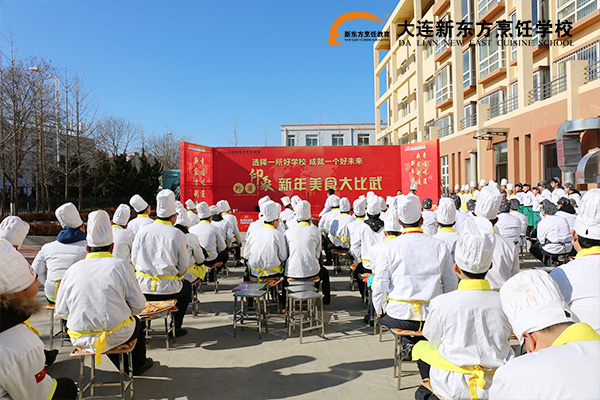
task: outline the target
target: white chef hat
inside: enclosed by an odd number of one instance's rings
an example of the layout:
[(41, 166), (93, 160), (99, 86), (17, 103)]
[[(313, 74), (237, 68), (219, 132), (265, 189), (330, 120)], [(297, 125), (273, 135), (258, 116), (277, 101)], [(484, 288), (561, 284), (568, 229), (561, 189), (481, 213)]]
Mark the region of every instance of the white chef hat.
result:
[(209, 208), (211, 215), (211, 216), (215, 216), (220, 214), (221, 211), (220, 210), (216, 205), (211, 205)]
[(600, 189), (594, 188), (585, 193), (580, 202), (578, 209), (578, 215), (575, 220), (574, 229), (577, 234), (583, 237), (596, 240), (600, 240)]
[(396, 208), (397, 204), (397, 196), (388, 196), (388, 201), (387, 206), (388, 204), (388, 209), (392, 208)]
[(463, 184), (463, 190), (465, 191), (469, 191), (469, 184), (465, 184), (464, 186)]
[(126, 204), (120, 204), (115, 211), (115, 212), (113, 216), (113, 222), (118, 225), (125, 226), (128, 222), (130, 218), (130, 207)]
[(300, 201), (296, 203), (295, 211), (296, 219), (299, 221), (306, 221), (311, 219), (311, 206), (309, 202), (300, 200)]
[(455, 184), (454, 189), (456, 191), (460, 190), (460, 186), (459, 184)]
[(267, 195), (258, 200), (258, 203), (259, 207), (263, 204), (268, 201), (271, 201), (270, 197)]
[(261, 213), (264, 217), (264, 221), (266, 222), (270, 222), (274, 221), (278, 219), (280, 214), (280, 206), (279, 204), (272, 201), (267, 201), (261, 205)]
[(493, 180), (491, 180), (489, 181), (487, 186), (493, 187), (496, 188), (498, 187), (498, 183)]
[(285, 196), (281, 198), (281, 203), (282, 203), (284, 207), (288, 207), (286, 206), (291, 205), (291, 201), (289, 196)]
[(219, 200), (216, 205), (217, 205), (222, 213), (227, 212), (228, 212), (232, 209), (231, 208), (227, 200)]
[(373, 196), (367, 198), (366, 206), (366, 210), (367, 214), (372, 215), (376, 215), (380, 213), (381, 212), (379, 200), (374, 194)]
[(175, 199), (174, 193), (168, 189), (163, 189), (158, 193), (156, 197), (157, 201), (157, 209), (156, 207), (157, 216), (161, 218), (168, 218), (176, 214)]
[(360, 216), (364, 216), (366, 212), (366, 200), (363, 198), (357, 198), (353, 203), (353, 210), (355, 215)]
[(407, 224), (413, 224), (419, 221), (421, 217), (421, 204), (418, 197), (410, 193), (406, 195), (402, 195), (398, 196), (397, 201), (397, 210), (398, 216), (401, 222)]
[(372, 191), (368, 191), (366, 195), (367, 201), (370, 197), (375, 196), (375, 193)]
[(484, 186), (486, 185), (486, 181), (485, 179), (481, 179), (479, 183), (480, 186)]
[(454, 259), (459, 268), (465, 271), (476, 274), (480, 274), (488, 271), (492, 262), (493, 251), (495, 244), (495, 237), (492, 230), (481, 229), (473, 218), (466, 218), (456, 243)]
[(387, 209), (387, 207), (388, 207), (385, 199), (381, 196), (379, 196), (378, 199), (379, 199), (380, 209), (383, 210)]
[(30, 229), (30, 225), (17, 216), (7, 216), (0, 224), (0, 239), (4, 239), (10, 242), (13, 246), (17, 246), (18, 249), (22, 244)]
[(506, 178), (502, 178), (500, 184), (502, 186), (506, 186), (508, 182)]
[(446, 225), (450, 225), (455, 223), (456, 213), (456, 207), (454, 202), (451, 198), (445, 197), (439, 200), (438, 208), (436, 211), (437, 217), (437, 221), (441, 224)]
[(86, 239), (88, 247), (99, 247), (108, 246), (113, 243), (113, 235), (109, 216), (107, 212), (103, 210), (92, 211), (88, 216), (87, 233)]
[(415, 190), (416, 192), (418, 185), (416, 181), (411, 181), (411, 182), (409, 190)]
[(386, 198), (386, 205), (389, 207), (391, 207), (391, 202), (394, 201), (394, 196), (389, 196), (389, 194)]
[(476, 187), (477, 186), (475, 181), (471, 181), (470, 183), (470, 187)]
[(211, 215), (210, 209), (207, 203), (203, 201), (203, 202), (198, 203), (196, 206), (196, 210), (199, 218), (202, 219), (206, 219), (210, 217)]
[(35, 276), (28, 263), (25, 259), (12, 245), (8, 240), (0, 240), (0, 294), (19, 292), (28, 288), (35, 281)]
[(148, 206), (148, 204), (140, 195), (136, 194), (135, 195), (131, 197), (129, 203), (136, 212), (139, 213), (145, 211)]
[(510, 191), (514, 190), (514, 185), (512, 183), (508, 183), (506, 186), (507, 190), (512, 190)]
[(195, 204), (193, 200), (192, 199), (188, 199), (185, 203), (187, 210), (195, 210)]
[(391, 208), (386, 212), (384, 220), (384, 230), (388, 232), (402, 232), (402, 226), (399, 220), (397, 211), (395, 208)]
[(340, 198), (337, 195), (333, 194), (328, 197), (329, 203), (332, 208), (336, 208), (339, 207), (340, 202)]
[(301, 202), (301, 198), (297, 195), (293, 195), (291, 198), (291, 203), (293, 208), (295, 208), (295, 204), (299, 202), (300, 200)]
[(176, 205), (177, 216), (176, 223), (174, 224), (184, 226), (189, 228), (191, 226), (191, 222), (188, 216), (188, 212), (186, 210), (180, 202), (177, 202)]
[(495, 219), (499, 211), (501, 200), (502, 202), (502, 196), (499, 190), (496, 188), (488, 185), (481, 189), (476, 202), (475, 209), (475, 215), (483, 217), (489, 219)]
[(62, 205), (56, 210), (55, 214), (59, 222), (63, 228), (77, 228), (84, 224), (76, 207), (73, 203), (69, 202)]
[(550, 277), (548, 273), (540, 270), (527, 270), (519, 273), (507, 280), (500, 289), (500, 294), (503, 310), (512, 326), (515, 334), (522, 344), (524, 340), (523, 333), (532, 333), (556, 324), (562, 323), (573, 322), (572, 312), (565, 302), (555, 281)]
[(349, 199), (345, 197), (344, 197), (340, 199), (339, 208), (340, 206), (340, 212), (342, 212), (346, 213), (350, 211), (351, 205)]

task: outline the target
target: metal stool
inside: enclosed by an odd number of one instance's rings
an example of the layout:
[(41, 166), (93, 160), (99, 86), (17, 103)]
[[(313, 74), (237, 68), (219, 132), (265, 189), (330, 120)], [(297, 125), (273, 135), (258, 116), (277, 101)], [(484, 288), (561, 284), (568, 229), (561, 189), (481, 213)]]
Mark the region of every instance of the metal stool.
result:
[(349, 250), (348, 249), (344, 250), (338, 249), (332, 249), (333, 260), (333, 264), (335, 271), (337, 277), (339, 267), (340, 271), (342, 266), (350, 266)]
[(422, 331), (413, 331), (398, 329), (390, 329), (390, 331), (395, 337), (394, 367), (394, 378), (397, 377), (398, 381), (397, 389), (401, 390), (402, 364), (403, 363), (402, 356), (402, 344), (401, 337), (423, 337)]
[[(55, 304), (47, 304), (46, 309), (50, 310), (50, 350), (53, 350), (53, 345), (54, 341), (60, 341), (61, 347), (66, 340), (70, 345), (70, 339), (67, 333), (62, 326), (63, 320), (59, 319), (61, 325), (60, 327), (60, 331), (55, 334), (54, 332), (55, 322), (54, 324), (55, 308)], [(56, 336), (60, 336), (59, 337), (55, 339)]]
[[(290, 293), (288, 297), (290, 301), (288, 331), (288, 337), (292, 336), (291, 335), (292, 328), (298, 326), (300, 331), (300, 342), (302, 345), (303, 332), (321, 328), (321, 337), (324, 337), (324, 322), (323, 299), (324, 295), (311, 291), (301, 291), (303, 292)], [(299, 311), (296, 311), (296, 302), (299, 306)], [(306, 303), (306, 311), (303, 310), (303, 304)], [(318, 305), (317, 303), (317, 299), (321, 299)], [(304, 325), (308, 323), (308, 327)]]
[(274, 306), (277, 308), (277, 313), (278, 315), (281, 311), (279, 300), (279, 293), (281, 289), (283, 280), (284, 278), (280, 276), (276, 277), (269, 277), (259, 278), (251, 275), (250, 279), (250, 283), (265, 283), (264, 289), (267, 290), (267, 297), (266, 301), (267, 307), (267, 316), (269, 315), (271, 307)]
[(291, 300), (289, 295), (292, 293), (307, 292), (317, 292), (317, 288), (312, 285), (308, 284), (295, 284), (286, 287), (285, 290), (287, 295), (286, 298), (286, 309), (285, 320), (286, 328), (289, 324), (291, 305)]
[[(132, 352), (138, 339), (135, 339), (130, 342), (120, 345), (101, 354), (119, 354), (119, 370), (120, 378), (119, 382), (107, 383), (96, 383), (95, 368), (95, 353), (85, 348), (78, 347), (71, 352), (70, 357), (80, 357), (79, 390), (79, 400), (84, 399), (84, 395), (86, 391), (90, 390), (91, 397), (85, 397), (85, 399), (100, 399), (113, 398), (120, 399), (133, 398), (133, 373)], [(95, 388), (102, 387), (116, 387), (117, 385), (120, 389), (120, 394), (108, 396), (95, 396)], [(85, 378), (85, 358), (89, 356), (91, 360), (90, 379), (88, 383), (84, 384)], [(128, 359), (129, 372), (126, 374), (124, 371), (124, 356), (126, 355)], [(129, 396), (125, 397), (128, 391)]]
[[(158, 302), (146, 301), (146, 308), (138, 316), (141, 322), (144, 323), (144, 327), (145, 339), (165, 339), (166, 349), (170, 350), (170, 344), (169, 339), (172, 337), (175, 341), (175, 330), (173, 313), (177, 311), (175, 299), (172, 299), (165, 303), (165, 307), (154, 312), (146, 312), (149, 308), (154, 306), (158, 303), (163, 303), (159, 301)], [(151, 321), (158, 319), (164, 319), (164, 334), (158, 333), (160, 331), (151, 328)]]
[(200, 291), (201, 281), (203, 280), (199, 279), (196, 279), (195, 281), (191, 283), (192, 295), (191, 300), (191, 304), (192, 314), (195, 318), (199, 313), (199, 310), (200, 302), (198, 298)]
[[(218, 287), (219, 283), (218, 278), (218, 268), (222, 266), (223, 264), (222, 262), (218, 262), (210, 266), (205, 265), (206, 269), (206, 278), (205, 276), (206, 281), (202, 280), (202, 284), (207, 286), (212, 283), (214, 283), (214, 291), (216, 295), (218, 292)], [(208, 280), (208, 276), (212, 270), (215, 270), (214, 282), (209, 282)]]
[[(234, 293), (233, 325), (234, 331), (233, 337), (236, 337), (238, 321), (241, 326), (243, 325), (245, 320), (256, 319), (259, 339), (262, 339), (262, 327), (263, 321), (265, 326), (265, 332), (268, 332), (268, 328), (266, 314), (267, 316), (266, 290), (241, 290)], [(255, 315), (254, 316), (250, 314), (250, 307), (248, 303), (248, 299), (253, 299)], [(239, 301), (239, 310), (238, 307), (238, 299)]]

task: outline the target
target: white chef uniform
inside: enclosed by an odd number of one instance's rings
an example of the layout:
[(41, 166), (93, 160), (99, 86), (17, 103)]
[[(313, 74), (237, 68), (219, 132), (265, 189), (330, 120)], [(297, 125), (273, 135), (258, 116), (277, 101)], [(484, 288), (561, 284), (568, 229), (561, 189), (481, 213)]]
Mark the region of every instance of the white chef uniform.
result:
[(150, 218), (148, 214), (144, 214), (144, 213), (148, 207), (148, 202), (144, 201), (142, 197), (136, 194), (130, 200), (130, 204), (134, 210), (138, 213), (136, 218), (130, 221), (129, 222), (127, 228), (129, 230), (135, 234), (138, 232), (141, 227), (148, 225), (154, 222), (154, 220)]
[(351, 245), (350, 248), (349, 253), (357, 263), (361, 261), (360, 256), (360, 245), (355, 253), (356, 249), (352, 247), (352, 243), (359, 243), (359, 239), (357, 235), (357, 230), (364, 222), (366, 210), (366, 200), (358, 198), (360, 199), (355, 200), (353, 204), (354, 216), (355, 220), (347, 225), (340, 234), (343, 237), (347, 237), (349, 240)]
[(544, 251), (553, 254), (562, 254), (570, 252), (573, 247), (571, 231), (568, 222), (563, 217), (556, 215), (547, 215), (542, 218), (537, 227), (537, 237)]
[(332, 221), (337, 218), (341, 214), (339, 209), (340, 201), (339, 197), (335, 195), (331, 195), (328, 199), (329, 203), (331, 206), (331, 211), (330, 211), (323, 215), (319, 221), (318, 227), (322, 235), (328, 235), (331, 225)]
[[(436, 213), (437, 221), (438, 222), (443, 225), (450, 225), (455, 224), (456, 217), (459, 213), (455, 207), (454, 201), (449, 198), (442, 198), (439, 202), (439, 206)], [(452, 262), (454, 264), (454, 251), (455, 243), (459, 235), (453, 227), (442, 227), (440, 226), (437, 233), (433, 236), (438, 239), (444, 241), (451, 256)]]
[[(318, 228), (308, 222), (300, 222), (295, 226), (286, 230), (285, 237), (289, 256), (286, 261), (285, 274), (287, 277), (298, 278), (305, 278), (314, 276), (318, 274), (320, 270), (319, 259), (321, 256), (321, 236)], [(296, 207), (296, 212), (300, 221), (310, 219), (310, 204), (306, 201), (302, 201), (302, 203)]]
[(185, 205), (187, 209), (187, 215), (191, 225), (189, 226), (193, 226), (199, 223), (199, 218), (195, 211), (195, 205), (193, 201), (194, 200), (188, 199), (185, 203)]
[(555, 215), (563, 218), (567, 221), (570, 230), (573, 230), (575, 222), (577, 215), (575, 214), (568, 213), (564, 211), (558, 210)]
[(242, 242), (237, 219), (234, 215), (230, 213), (231, 209), (229, 203), (225, 200), (220, 200), (217, 204), (221, 211), (222, 215), (225, 220), (229, 221), (233, 230), (233, 241), (241, 244)]
[(124, 204), (120, 204), (117, 208), (113, 217), (112, 231), (114, 244), (113, 257), (115, 257), (130, 262), (132, 246), (135, 234), (129, 230), (124, 228), (128, 223), (130, 215), (130, 209), (128, 205)]
[(522, 222), (519, 218), (515, 216), (510, 214), (510, 212), (504, 212), (497, 215), (498, 220), (495, 225), (496, 232), (502, 236), (506, 239), (511, 243), (515, 244), (520, 242), (520, 237), (523, 230)]
[(328, 236), (333, 245), (339, 247), (349, 248), (350, 244), (350, 239), (347, 235), (347, 230), (344, 230), (346, 226), (354, 221), (355, 217), (349, 214), (350, 208), (350, 201), (346, 198), (342, 198), (340, 201), (340, 214), (334, 218), (331, 222)]
[(189, 230), (189, 232), (197, 236), (200, 244), (209, 254), (205, 261), (213, 261), (218, 255), (219, 253), (226, 249), (226, 243), (221, 231), (217, 226), (213, 225), (207, 220), (202, 220), (196, 225), (192, 226)]

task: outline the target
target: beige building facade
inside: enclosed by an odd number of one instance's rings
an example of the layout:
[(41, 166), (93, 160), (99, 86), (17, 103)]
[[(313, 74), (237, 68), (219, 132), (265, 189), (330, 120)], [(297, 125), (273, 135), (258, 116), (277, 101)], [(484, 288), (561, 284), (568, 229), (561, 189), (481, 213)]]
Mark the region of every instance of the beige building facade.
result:
[[(600, 0), (532, 0), (528, 1), (464, 0), (401, 0), (382, 30), (389, 31), (390, 41), (379, 41), (374, 44), (374, 64), (376, 139), (378, 144), (400, 144), (440, 138), (442, 186), (448, 189), (473, 181), (507, 178), (511, 182), (531, 182), (563, 176), (558, 166), (556, 137), (558, 129), (565, 121), (600, 117)], [(423, 26), (423, 21), (454, 21), (452, 31), (446, 39), (418, 37), (417, 30)], [(551, 21), (552, 33), (544, 36), (535, 28), (531, 37), (518, 37), (516, 27), (520, 21), (531, 21), (534, 28), (537, 21)], [(583, 130), (580, 135), (582, 155), (600, 147), (599, 130)], [(489, 22), (490, 40), (478, 35), (481, 26), (475, 25), (472, 35), (459, 35), (458, 24), (462, 19), (476, 23)], [(554, 30), (558, 20), (571, 22), (570, 38), (562, 32), (561, 38)], [(506, 21), (510, 21), (510, 37), (495, 39), (499, 31), (506, 31)]]

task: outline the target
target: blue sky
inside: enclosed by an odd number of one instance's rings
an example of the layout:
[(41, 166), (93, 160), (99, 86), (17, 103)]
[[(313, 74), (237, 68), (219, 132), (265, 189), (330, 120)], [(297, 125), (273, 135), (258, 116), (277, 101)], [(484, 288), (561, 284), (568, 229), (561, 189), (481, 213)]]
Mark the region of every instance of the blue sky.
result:
[[(263, 145), (265, 128), (269, 134), (269, 145), (280, 145), (280, 124), (313, 123), (319, 111), (327, 123), (346, 122), (374, 122), (373, 61), (372, 43), (346, 42), (334, 48), (327, 43), (330, 26), (339, 15), (352, 11), (366, 11), (382, 17), (392, 12), (398, 1), (391, 0), (367, 1), (241, 1), (143, 0), (0, 0), (0, 32), (6, 36), (10, 30), (22, 45), (24, 54), (49, 58), (55, 65), (85, 72), (86, 82), (93, 88), (102, 114), (121, 116), (143, 125), (147, 132), (171, 131), (194, 142), (211, 146), (227, 146), (234, 113), (239, 126), (240, 146)], [(358, 20), (345, 23), (339, 30), (377, 30), (383, 26), (373, 21)]]

